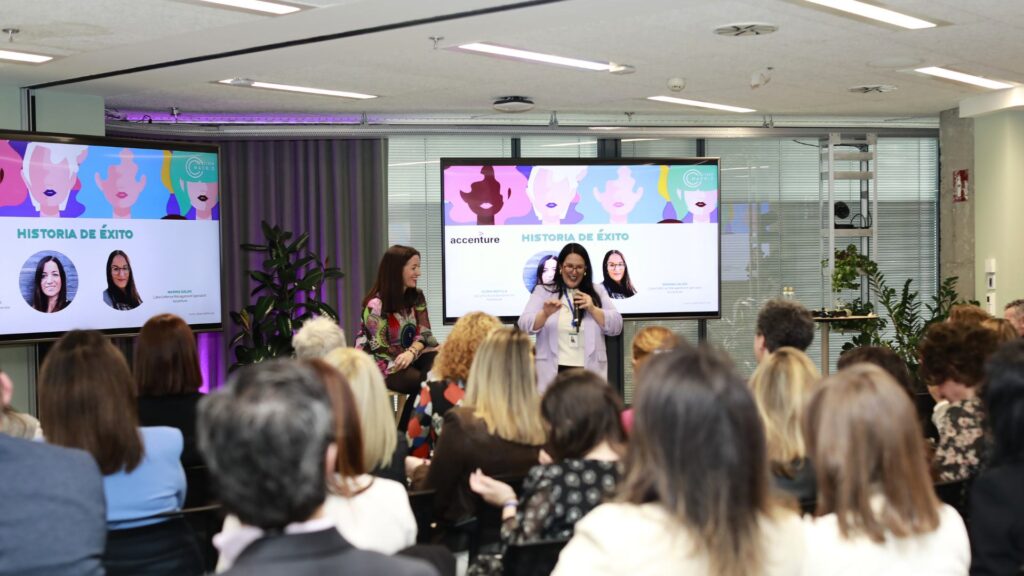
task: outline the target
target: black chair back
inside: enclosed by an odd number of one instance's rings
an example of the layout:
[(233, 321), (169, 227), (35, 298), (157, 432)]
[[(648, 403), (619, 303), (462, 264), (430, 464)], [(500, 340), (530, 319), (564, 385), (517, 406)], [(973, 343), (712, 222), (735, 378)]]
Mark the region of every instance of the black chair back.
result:
[(507, 546), (502, 559), (504, 576), (547, 576), (553, 571), (561, 551), (568, 541), (564, 540), (556, 540), (552, 541), (541, 541), (532, 543)]
[(431, 544), (435, 543), (434, 502), (436, 491), (432, 490), (420, 490), (418, 491), (410, 491), (408, 494), (410, 504), (417, 526), (417, 544)]
[(969, 496), (972, 482), (972, 478), (962, 480), (935, 484), (934, 487), (939, 500), (953, 507), (961, 516), (965, 524), (969, 526), (970, 516)]
[(193, 529), (183, 516), (140, 527), (109, 530), (103, 561), (107, 576), (198, 576), (205, 573), (202, 557)]

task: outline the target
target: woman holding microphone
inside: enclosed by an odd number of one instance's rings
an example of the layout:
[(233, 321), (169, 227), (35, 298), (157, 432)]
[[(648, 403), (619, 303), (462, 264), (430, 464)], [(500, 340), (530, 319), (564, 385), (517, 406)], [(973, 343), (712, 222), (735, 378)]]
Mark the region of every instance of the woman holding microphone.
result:
[(557, 259), (557, 272), (552, 285), (537, 284), (518, 322), (520, 329), (536, 335), (537, 382), (542, 392), (560, 370), (576, 367), (583, 367), (607, 378), (607, 354), (603, 336), (615, 336), (622, 332), (622, 318), (603, 287), (594, 283), (590, 258), (585, 248), (576, 242), (564, 246)]

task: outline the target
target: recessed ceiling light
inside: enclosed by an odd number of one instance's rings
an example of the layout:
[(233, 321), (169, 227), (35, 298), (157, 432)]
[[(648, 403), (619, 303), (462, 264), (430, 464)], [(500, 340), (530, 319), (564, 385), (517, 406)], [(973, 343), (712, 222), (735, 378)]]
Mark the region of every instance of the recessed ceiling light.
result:
[(943, 78), (994, 90), (1012, 88), (1013, 84), (1006, 83), (964, 73), (939, 67), (925, 67), (915, 69), (916, 72)]
[(359, 93), (316, 88), (246, 80), (246, 79), (232, 78), (218, 81), (218, 83), (235, 86), (240, 86), (294, 92), (318, 95), (356, 99), (370, 99), (377, 98), (377, 96)]
[(530, 51), (484, 43), (469, 43), (457, 46), (457, 49), (501, 57), (572, 67), (594, 71), (604, 71), (621, 70), (625, 65), (591, 61)]
[(207, 3), (221, 5), (229, 7), (280, 15), (288, 14), (302, 10), (297, 6), (262, 0), (199, 0)]
[(870, 19), (909, 29), (921, 29), (934, 27), (938, 24), (856, 0), (804, 0), (808, 2)]
[(53, 59), (54, 57), (42, 55), (23, 52), (4, 50), (0, 50), (0, 59), (37, 64), (47, 62)]
[(649, 100), (677, 104), (687, 106), (706, 108), (731, 112), (746, 113), (754, 112), (757, 110), (740, 107), (713, 103), (701, 101), (663, 96), (648, 97)]

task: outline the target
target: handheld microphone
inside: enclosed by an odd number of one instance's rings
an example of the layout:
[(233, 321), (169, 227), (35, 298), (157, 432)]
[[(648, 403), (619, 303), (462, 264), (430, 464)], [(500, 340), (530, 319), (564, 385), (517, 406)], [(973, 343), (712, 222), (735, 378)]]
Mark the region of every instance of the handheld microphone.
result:
[(576, 299), (577, 289), (571, 289), (570, 297), (572, 298), (574, 306), (574, 315), (575, 325), (578, 331), (582, 325), (583, 315), (583, 310), (576, 303)]

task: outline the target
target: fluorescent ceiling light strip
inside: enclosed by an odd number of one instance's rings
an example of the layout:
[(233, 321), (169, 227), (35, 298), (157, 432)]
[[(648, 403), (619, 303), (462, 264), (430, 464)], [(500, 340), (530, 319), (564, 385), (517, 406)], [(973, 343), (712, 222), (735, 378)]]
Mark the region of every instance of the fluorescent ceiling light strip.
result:
[(471, 43), (458, 46), (459, 49), (493, 55), (558, 65), (574, 67), (594, 71), (609, 71), (612, 67), (610, 63), (597, 62), (558, 56), (482, 43)]
[(938, 24), (856, 0), (805, 0), (811, 3), (842, 11), (878, 21), (909, 29), (921, 29), (934, 27)]
[(299, 7), (261, 0), (200, 0), (204, 2), (231, 7), (262, 12), (278, 15), (282, 15), (300, 11)]
[(42, 63), (47, 62), (53, 59), (53, 57), (49, 56), (14, 51), (0, 50), (0, 59), (10, 60), (22, 62), (35, 63)]
[(359, 93), (316, 88), (255, 81), (250, 84), (239, 84), (237, 79), (227, 79), (219, 81), (219, 83), (237, 86), (243, 86), (302, 93), (356, 99), (371, 99), (376, 98), (378, 96)]
[(632, 142), (651, 141), (655, 141), (662, 140), (659, 138), (634, 138), (630, 139), (622, 139), (621, 142)]
[(756, 110), (752, 109), (714, 103), (685, 99), (663, 96), (654, 96), (647, 99), (651, 100), (688, 106), (706, 108), (724, 111), (740, 113), (746, 113), (755, 112)]
[(565, 143), (549, 144), (543, 145), (540, 147), (568, 147), (573, 146), (596, 145), (598, 141), (579, 141), (581, 142), (569, 143)]
[(939, 67), (923, 67), (914, 70), (917, 72), (943, 78), (959, 82), (996, 90), (1010, 88), (1014, 85), (1003, 82), (993, 80), (951, 70)]
[(439, 164), (439, 160), (431, 160), (429, 161), (423, 161), (409, 162), (389, 164), (388, 166), (390, 167), (409, 166), (418, 165), (435, 164)]

